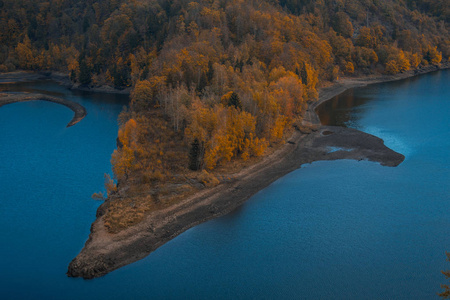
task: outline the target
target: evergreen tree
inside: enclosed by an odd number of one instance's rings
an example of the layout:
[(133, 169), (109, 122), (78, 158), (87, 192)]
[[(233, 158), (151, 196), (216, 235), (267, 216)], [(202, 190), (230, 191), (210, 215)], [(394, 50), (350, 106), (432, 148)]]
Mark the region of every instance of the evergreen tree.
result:
[(90, 84), (92, 79), (90, 69), (87, 64), (83, 56), (80, 60), (79, 67), (79, 74), (78, 78), (80, 82), (82, 85), (86, 85)]
[(208, 83), (207, 79), (207, 75), (203, 72), (202, 71), (199, 82), (196, 89), (198, 93), (200, 93), (201, 94)]
[(74, 69), (72, 69), (70, 75), (70, 79), (72, 82), (76, 82), (76, 73)]
[(302, 68), (300, 72), (301, 78), (303, 84), (306, 85), (308, 84), (308, 77), (306, 69), (306, 66), (304, 62)]
[(209, 61), (208, 64), (208, 70), (206, 76), (207, 74), (208, 83), (211, 83), (214, 75), (214, 71), (212, 61)]
[(233, 92), (230, 97), (228, 102), (228, 106), (233, 106), (237, 109), (243, 110), (242, 109), (242, 105), (240, 100), (238, 96), (235, 92)]
[(195, 171), (200, 169), (201, 155), (201, 148), (199, 140), (196, 138), (191, 145), (191, 148), (189, 154), (189, 169), (193, 170)]

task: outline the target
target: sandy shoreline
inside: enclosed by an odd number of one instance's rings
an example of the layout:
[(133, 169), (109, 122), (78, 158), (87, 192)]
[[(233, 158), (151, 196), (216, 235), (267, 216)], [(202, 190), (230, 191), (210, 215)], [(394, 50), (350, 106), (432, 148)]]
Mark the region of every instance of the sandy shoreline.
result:
[[(382, 76), (340, 80), (331, 86), (320, 90), (318, 101), (311, 104), (306, 112), (303, 124), (305, 128), (299, 128), (282, 148), (265, 158), (260, 162), (238, 173), (232, 182), (223, 183), (216, 187), (202, 191), (169, 208), (150, 214), (140, 223), (117, 234), (110, 234), (105, 230), (103, 216), (107, 204), (102, 204), (97, 211), (97, 218), (91, 227), (91, 233), (83, 249), (69, 264), (67, 275), (73, 277), (82, 277), (88, 279), (102, 276), (116, 269), (141, 259), (145, 257), (160, 246), (193, 226), (226, 214), (237, 208), (253, 195), (279, 178), (299, 168), (303, 164), (321, 160), (349, 159), (374, 161), (386, 166), (396, 166), (404, 160), (404, 156), (386, 147), (381, 139), (354, 129), (331, 126), (322, 126), (315, 110), (319, 105), (350, 88), (361, 87), (371, 84), (398, 80), (434, 71), (440, 68), (432, 66), (416, 71), (411, 71), (393, 76)], [(446, 63), (441, 69), (449, 68), (450, 64)], [(333, 152), (329, 149), (339, 149)]]
[(76, 124), (82, 120), (87, 114), (86, 109), (81, 105), (75, 102), (61, 98), (51, 96), (42, 94), (32, 93), (22, 93), (14, 94), (4, 93), (0, 93), (0, 107), (4, 105), (14, 103), (27, 101), (40, 100), (47, 101), (60, 104), (66, 106), (74, 112), (74, 116), (70, 122), (68, 123), (66, 127), (70, 127)]

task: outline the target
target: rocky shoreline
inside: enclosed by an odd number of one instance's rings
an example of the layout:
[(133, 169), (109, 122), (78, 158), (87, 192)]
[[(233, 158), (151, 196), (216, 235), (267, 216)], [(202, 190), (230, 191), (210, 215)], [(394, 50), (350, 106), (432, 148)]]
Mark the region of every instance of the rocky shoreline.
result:
[(293, 135), (281, 149), (266, 157), (260, 162), (236, 174), (233, 181), (221, 184), (216, 187), (202, 191), (176, 205), (149, 215), (140, 223), (116, 234), (107, 233), (103, 220), (106, 204), (102, 204), (97, 211), (97, 218), (91, 227), (91, 233), (83, 249), (69, 264), (67, 275), (71, 277), (81, 277), (88, 279), (102, 276), (114, 270), (143, 258), (162, 245), (193, 226), (226, 214), (237, 208), (253, 195), (279, 178), (298, 168), (303, 164), (321, 160), (349, 159), (374, 161), (386, 166), (396, 166), (404, 160), (404, 156), (386, 147), (381, 139), (354, 129), (331, 126), (322, 126), (315, 110), (319, 105), (350, 88), (361, 87), (371, 84), (398, 80), (450, 67), (449, 62), (438, 67), (432, 66), (391, 76), (380, 76), (341, 80), (330, 86), (320, 90), (318, 101), (310, 104), (305, 114), (303, 124), (297, 128)]

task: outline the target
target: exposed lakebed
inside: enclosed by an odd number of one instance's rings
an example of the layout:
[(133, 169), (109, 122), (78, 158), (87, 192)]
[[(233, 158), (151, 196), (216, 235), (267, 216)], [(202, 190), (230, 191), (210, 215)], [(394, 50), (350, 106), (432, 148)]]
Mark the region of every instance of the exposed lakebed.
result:
[(383, 84), (353, 91), (353, 97), (369, 98), (364, 104), (341, 111), (348, 117), (344, 124), (375, 135), (385, 140), (386, 145), (406, 156), (405, 162), (395, 168), (382, 167), (378, 163), (349, 161), (317, 162), (303, 167), (280, 179), (256, 195), (235, 212), (193, 228), (158, 249), (145, 259), (92, 281), (65, 278), (66, 266), (85, 241), (98, 204), (89, 198), (91, 194), (102, 189), (102, 174), (109, 171), (109, 157), (114, 148), (117, 131), (116, 117), (123, 103), (109, 100), (112, 94), (101, 100), (87, 94), (75, 94), (51, 83), (38, 83), (39, 89), (46, 89), (83, 104), (88, 111), (88, 116), (72, 128), (64, 128), (73, 114), (69, 109), (52, 103), (32, 102), (11, 104), (0, 108), (0, 141), (1, 233), (5, 240), (1, 248), (1, 293), (9, 298), (137, 299), (158, 298), (358, 298), (433, 299), (444, 279), (439, 271), (447, 267), (444, 252), (449, 249), (450, 171), (448, 163), (450, 142), (450, 98), (448, 88), (449, 70), (395, 83)]

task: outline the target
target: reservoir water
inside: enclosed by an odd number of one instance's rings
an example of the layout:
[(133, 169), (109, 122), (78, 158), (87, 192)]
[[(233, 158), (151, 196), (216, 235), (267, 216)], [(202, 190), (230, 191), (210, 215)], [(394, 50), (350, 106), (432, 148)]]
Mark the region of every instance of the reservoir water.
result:
[(73, 113), (65, 107), (52, 103), (37, 101), (7, 105), (0, 108), (0, 232), (2, 239), (0, 250), (0, 294), (3, 299), (436, 299), (445, 278), (439, 271), (450, 268), (450, 263), (446, 262), (445, 251), (450, 251), (450, 104), (450, 71), (441, 71), (416, 78), (351, 90), (320, 108), (321, 119), (325, 123), (354, 127), (382, 138), (388, 146), (407, 157), (397, 168), (383, 167), (376, 163), (350, 160), (321, 162), (306, 165), (282, 178), (257, 194), (235, 212), (192, 228), (161, 247), (144, 259), (95, 280), (72, 279), (65, 276), (68, 263), (79, 252), (88, 236), (98, 203), (90, 199), (91, 193), (103, 190), (103, 173), (110, 172), (110, 155), (115, 147), (118, 114), (127, 100), (117, 96), (71, 92), (51, 82), (24, 83), (6, 87), (11, 90), (32, 89), (43, 90), (81, 103), (88, 111), (87, 117), (73, 127), (65, 128)]

